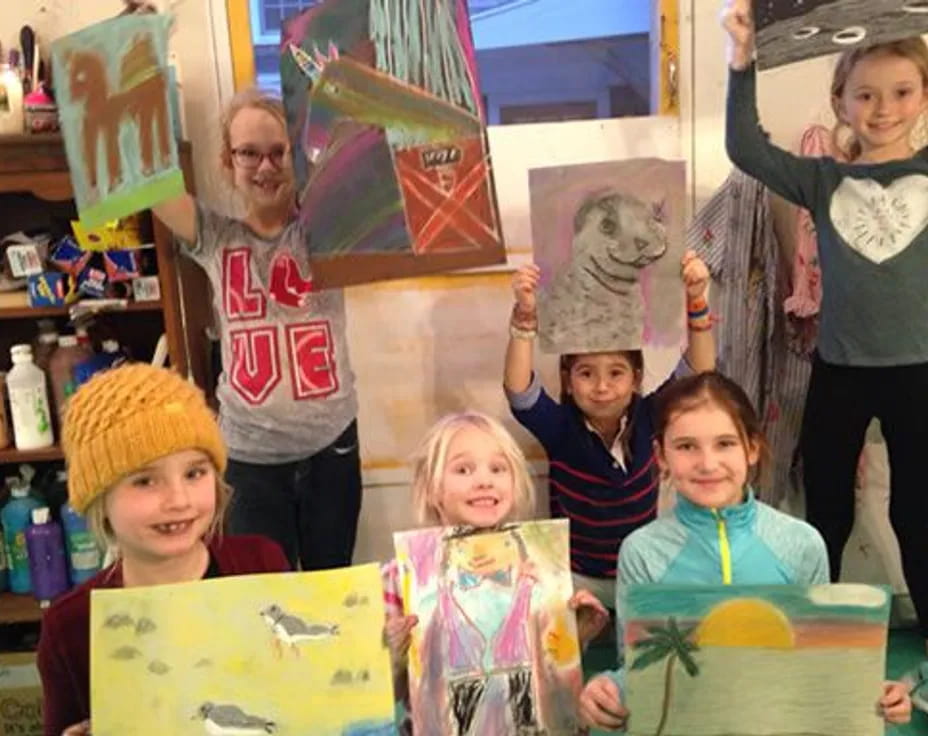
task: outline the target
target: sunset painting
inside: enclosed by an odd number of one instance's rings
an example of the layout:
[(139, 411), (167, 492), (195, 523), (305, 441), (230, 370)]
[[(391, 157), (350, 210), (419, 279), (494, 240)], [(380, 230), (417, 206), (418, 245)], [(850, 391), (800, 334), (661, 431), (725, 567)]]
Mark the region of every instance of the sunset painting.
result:
[(624, 590), (621, 606), (624, 630), (627, 705), (631, 714), (628, 733), (633, 736), (874, 736), (885, 731), (876, 707), (884, 675), (890, 596), (883, 588), (863, 585), (779, 586), (698, 586), (630, 585)]

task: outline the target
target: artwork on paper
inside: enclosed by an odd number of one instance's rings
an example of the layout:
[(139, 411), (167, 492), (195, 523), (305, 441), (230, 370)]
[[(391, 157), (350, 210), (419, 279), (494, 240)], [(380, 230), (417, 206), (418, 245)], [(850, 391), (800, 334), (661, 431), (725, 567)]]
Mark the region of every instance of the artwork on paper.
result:
[(435, 528), (397, 533), (394, 537), (406, 612), (419, 616), (409, 651), (409, 683), (414, 732), (436, 736), (477, 736), (485, 734), (540, 734), (551, 736), (581, 734), (576, 711), (582, 676), (575, 617), (566, 607), (572, 591), (568, 554), (568, 521), (552, 520), (509, 525), (493, 531), (453, 528)]
[(539, 341), (542, 351), (557, 354), (640, 349), (645, 346), (682, 345), (685, 338), (685, 296), (680, 274), (684, 244), (683, 219), (685, 188), (685, 163), (647, 158), (543, 168), (529, 170), (533, 255), (542, 272), (539, 290)]
[(863, 585), (840, 584), (811, 586), (707, 586), (629, 585), (622, 593), (628, 707), (630, 712), (629, 736), (846, 736), (882, 736), (885, 726), (876, 706), (883, 689), (890, 598), (885, 588)]
[(94, 736), (161, 736), (165, 734), (313, 734), (319, 736), (386, 736), (394, 733), (394, 704), (389, 653), (383, 641), (384, 612), (381, 576), (376, 564), (327, 571), (227, 577), (189, 583), (136, 588), (100, 589), (92, 592), (91, 619), (91, 703)]
[(90, 229), (183, 193), (184, 179), (179, 164), (170, 99), (171, 87), (167, 61), (168, 32), (171, 20), (167, 16), (154, 14), (125, 16), (105, 21), (64, 37), (52, 44), (56, 99), (77, 208), (82, 222)]
[(316, 286), (327, 287), (502, 263), (505, 257), (485, 130), (466, 0), (430, 0), (426, 14), (420, 0), (322, 0), (283, 25), (281, 49), (281, 78), (300, 196), (300, 216), (308, 236)]
[(846, 50), (928, 33), (928, 3), (924, 0), (754, 0), (758, 67), (764, 69)]

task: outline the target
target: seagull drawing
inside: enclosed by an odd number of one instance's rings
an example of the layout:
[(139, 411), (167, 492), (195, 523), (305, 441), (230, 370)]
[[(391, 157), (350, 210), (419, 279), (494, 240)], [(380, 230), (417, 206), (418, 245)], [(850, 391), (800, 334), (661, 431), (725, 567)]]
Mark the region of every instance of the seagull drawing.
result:
[(237, 706), (228, 704), (215, 704), (211, 702), (205, 702), (200, 706), (194, 718), (204, 720), (206, 733), (212, 736), (255, 736), (275, 733), (277, 728), (274, 722), (261, 717), (250, 715)]
[(308, 623), (299, 617), (288, 614), (275, 603), (262, 610), (260, 614), (275, 635), (275, 646), (278, 656), (282, 656), (281, 645), (287, 645), (299, 656), (297, 644), (308, 641), (325, 639), (339, 634), (339, 626), (335, 624), (328, 624)]

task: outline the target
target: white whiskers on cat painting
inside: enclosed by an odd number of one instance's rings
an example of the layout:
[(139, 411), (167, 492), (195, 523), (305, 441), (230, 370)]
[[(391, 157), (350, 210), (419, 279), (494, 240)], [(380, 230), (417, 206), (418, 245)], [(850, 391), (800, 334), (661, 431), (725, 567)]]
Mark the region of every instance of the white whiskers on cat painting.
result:
[(641, 270), (658, 260), (667, 252), (668, 242), (664, 226), (664, 202), (646, 203), (629, 195), (609, 190), (592, 193), (583, 200), (574, 215), (571, 260), (549, 283), (539, 304), (541, 322), (545, 326), (542, 337), (557, 345), (569, 344), (574, 335), (596, 335), (603, 351), (640, 342), (644, 326), (640, 278)]

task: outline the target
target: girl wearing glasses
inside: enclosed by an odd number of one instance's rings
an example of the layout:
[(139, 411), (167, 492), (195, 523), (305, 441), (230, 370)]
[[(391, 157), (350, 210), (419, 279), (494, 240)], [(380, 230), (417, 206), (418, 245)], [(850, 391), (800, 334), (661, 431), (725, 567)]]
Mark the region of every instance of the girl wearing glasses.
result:
[(317, 569), (350, 565), (360, 507), (361, 483), (356, 421), (357, 401), (347, 347), (343, 291), (336, 289), (313, 291), (305, 237), (295, 216), (295, 184), (284, 110), (280, 102), (251, 89), (234, 97), (222, 121), (221, 169), (246, 206), (241, 220), (211, 211), (187, 194), (153, 208), (155, 213), (180, 239), (182, 252), (203, 267), (210, 280), (221, 339), (222, 371), (217, 392), (220, 405), (220, 421), (230, 457), (225, 478), (235, 490), (228, 521), (231, 534), (262, 534), (280, 543), (294, 568)]

